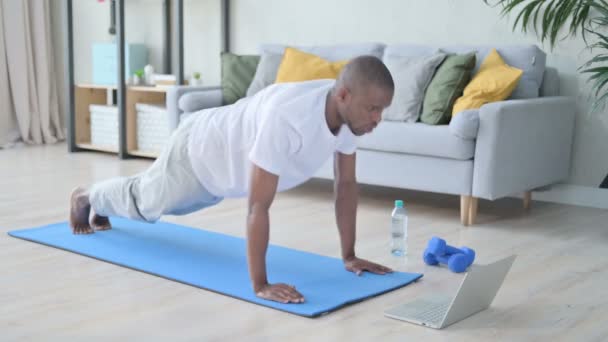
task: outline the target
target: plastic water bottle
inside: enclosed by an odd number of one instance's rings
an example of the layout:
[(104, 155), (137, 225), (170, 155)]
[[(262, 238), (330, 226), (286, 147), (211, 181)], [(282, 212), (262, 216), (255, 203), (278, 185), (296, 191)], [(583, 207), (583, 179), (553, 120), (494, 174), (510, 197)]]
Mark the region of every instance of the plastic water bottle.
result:
[(407, 212), (403, 205), (403, 200), (395, 200), (395, 207), (392, 212), (391, 219), (391, 254), (398, 256), (402, 256), (407, 255), (407, 245), (408, 223), (408, 219)]

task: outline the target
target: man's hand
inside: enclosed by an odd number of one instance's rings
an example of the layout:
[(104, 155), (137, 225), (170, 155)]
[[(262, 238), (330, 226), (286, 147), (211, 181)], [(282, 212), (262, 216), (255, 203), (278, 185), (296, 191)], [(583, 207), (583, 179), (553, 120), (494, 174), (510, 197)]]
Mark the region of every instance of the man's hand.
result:
[(266, 284), (255, 290), (258, 297), (265, 299), (283, 303), (285, 304), (290, 303), (304, 303), (304, 297), (296, 290), (295, 286), (279, 283), (277, 284)]
[(355, 257), (349, 258), (344, 260), (345, 268), (349, 271), (358, 274), (356, 275), (361, 275), (363, 271), (367, 271), (373, 273), (383, 275), (387, 273), (391, 273), (394, 271), (389, 268), (366, 260)]

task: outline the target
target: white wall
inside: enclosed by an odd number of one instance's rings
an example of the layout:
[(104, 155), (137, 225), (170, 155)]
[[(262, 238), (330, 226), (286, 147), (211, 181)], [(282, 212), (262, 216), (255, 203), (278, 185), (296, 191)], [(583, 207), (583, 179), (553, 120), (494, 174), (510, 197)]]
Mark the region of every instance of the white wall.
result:
[(204, 85), (220, 85), (221, 21), (221, 4), (220, 0), (184, 0), (184, 72), (186, 80), (191, 76), (193, 72), (201, 72)]
[[(329, 44), (355, 42), (414, 43), (436, 45), (465, 44), (472, 45), (513, 44), (530, 43), (541, 45), (533, 33), (525, 34), (511, 31), (514, 15), (509, 18), (499, 18), (500, 8), (493, 8), (484, 4), (482, 0), (334, 0), (309, 0), (305, 1), (283, 0), (231, 0), (231, 49), (237, 53), (256, 53), (258, 44), (268, 42), (291, 44)], [(576, 96), (580, 105), (576, 125), (572, 173), (568, 183), (596, 188), (608, 172), (608, 115), (606, 111), (594, 114), (589, 114), (585, 79), (578, 75), (576, 68), (589, 58), (581, 38), (561, 42), (553, 52), (548, 46), (541, 46), (548, 54), (547, 65), (557, 67), (561, 76), (561, 94)], [(547, 130), (552, 125), (548, 121)]]
[(113, 37), (108, 34), (110, 23), (109, 11), (110, 9), (109, 0), (102, 3), (95, 1), (73, 1), (72, 15), (73, 29), (74, 69), (74, 79), (76, 84), (92, 82), (92, 43), (97, 42), (111, 42)]

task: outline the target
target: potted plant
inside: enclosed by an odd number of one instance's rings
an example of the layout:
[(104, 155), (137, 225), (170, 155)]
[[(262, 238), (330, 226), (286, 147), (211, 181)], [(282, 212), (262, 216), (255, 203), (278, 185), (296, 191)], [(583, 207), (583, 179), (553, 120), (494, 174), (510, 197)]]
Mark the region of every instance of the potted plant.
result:
[(191, 85), (195, 86), (202, 85), (202, 81), (201, 74), (200, 72), (193, 72), (190, 82), (190, 86)]
[(144, 71), (141, 69), (137, 69), (139, 70), (135, 70), (133, 75), (132, 80), (133, 85), (140, 85), (142, 82), (144, 74)]

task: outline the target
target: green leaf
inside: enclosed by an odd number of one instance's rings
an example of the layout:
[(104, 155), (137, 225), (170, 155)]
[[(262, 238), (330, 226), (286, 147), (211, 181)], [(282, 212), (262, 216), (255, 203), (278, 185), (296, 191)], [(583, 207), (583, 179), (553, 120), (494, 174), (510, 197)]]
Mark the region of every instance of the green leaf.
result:
[(592, 104), (591, 112), (593, 113), (597, 111), (600, 108), (604, 108), (606, 104), (606, 100), (608, 99), (608, 92), (606, 92), (600, 97), (595, 99), (593, 103)]
[(608, 83), (608, 76), (605, 76), (602, 81), (599, 81), (592, 87), (596, 89), (595, 94), (595, 96), (596, 98), (604, 86)]
[(608, 61), (608, 54), (602, 54), (604, 55), (599, 55), (594, 57), (582, 65), (578, 68), (579, 71), (583, 68), (590, 66), (591, 64)]
[(594, 68), (586, 69), (581, 72), (586, 73), (595, 73), (599, 72), (604, 71), (608, 72), (608, 67), (596, 67)]
[[(533, 0), (530, 4), (526, 5), (518, 15), (514, 23), (513, 30), (514, 32), (521, 19), (522, 25), (521, 24), (522, 29), (522, 32), (526, 33), (527, 32), (527, 28), (529, 24), (529, 17), (532, 12), (534, 9), (542, 0)], [(524, 1), (519, 1), (522, 2)]]
[(547, 38), (547, 34), (551, 25), (555, 12), (554, 8), (553, 7), (554, 3), (550, 2), (545, 10), (545, 14), (542, 19), (542, 25), (541, 30), (542, 34), (541, 36), (541, 40), (545, 40)]

